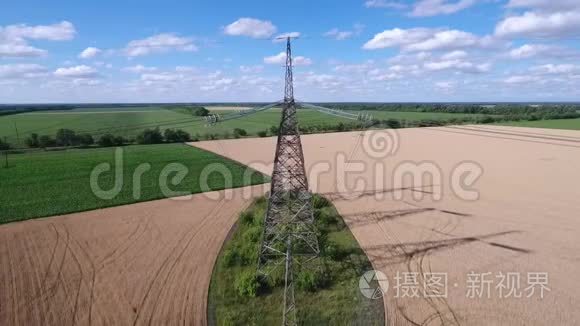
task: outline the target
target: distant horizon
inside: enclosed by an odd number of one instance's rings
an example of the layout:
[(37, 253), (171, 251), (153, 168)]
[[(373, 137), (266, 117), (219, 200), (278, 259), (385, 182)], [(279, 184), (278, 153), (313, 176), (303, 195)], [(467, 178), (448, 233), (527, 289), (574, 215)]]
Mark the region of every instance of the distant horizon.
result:
[[(211, 105), (224, 104), (230, 104), (234, 105), (245, 104), (257, 104), (274, 103), (269, 101), (240, 101), (236, 102), (226, 101), (214, 101), (210, 102), (64, 102), (12, 103), (0, 103), (0, 108), (10, 106), (45, 106), (63, 105), (78, 106), (113, 105), (128, 105), (132, 106), (147, 105), (200, 105), (207, 104)], [(454, 101), (413, 102), (393, 101), (394, 102), (382, 101), (314, 101), (312, 103), (352, 104), (533, 104), (575, 104), (580, 105), (580, 101)]]

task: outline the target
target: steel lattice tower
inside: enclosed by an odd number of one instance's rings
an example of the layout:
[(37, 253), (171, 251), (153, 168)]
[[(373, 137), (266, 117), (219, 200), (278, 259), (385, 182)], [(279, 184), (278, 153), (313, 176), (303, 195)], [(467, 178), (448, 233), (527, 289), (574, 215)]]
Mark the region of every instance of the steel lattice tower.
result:
[(283, 325), (296, 325), (296, 309), (294, 297), (294, 286), (293, 281), (294, 267), (307, 268), (316, 263), (320, 253), (312, 208), (312, 196), (308, 189), (308, 185), (304, 163), (304, 158), (298, 126), (296, 106), (293, 91), (293, 70), (290, 38), (287, 38), (285, 92), (282, 114), (278, 135), (271, 185), (261, 245), (259, 250), (258, 273), (266, 277), (270, 276), (273, 271), (281, 266), (285, 266), (285, 282), (283, 320)]

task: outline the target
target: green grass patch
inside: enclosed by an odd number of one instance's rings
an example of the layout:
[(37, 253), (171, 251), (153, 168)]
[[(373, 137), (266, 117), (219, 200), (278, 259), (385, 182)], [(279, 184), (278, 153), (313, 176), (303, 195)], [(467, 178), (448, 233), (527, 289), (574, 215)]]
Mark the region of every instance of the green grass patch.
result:
[(522, 127), (544, 128), (553, 129), (580, 130), (580, 119), (557, 119), (555, 120), (547, 120), (525, 121), (519, 121), (500, 123), (499, 125)]
[[(119, 193), (113, 199), (100, 199), (93, 193), (90, 183), (91, 172), (98, 164), (109, 163), (112, 169), (101, 174), (97, 180), (100, 188), (104, 190), (113, 189), (115, 182), (115, 169), (119, 166), (115, 164), (115, 148), (75, 149), (56, 151), (43, 151), (9, 155), (9, 165), (6, 169), (2, 160), (0, 167), (0, 223), (81, 211), (151, 200), (165, 198), (159, 181), (162, 171), (171, 163), (177, 163), (187, 168), (187, 173), (182, 180), (174, 179), (178, 172), (170, 172), (165, 179), (171, 191), (192, 194), (202, 192), (200, 181), (201, 171), (210, 164), (219, 163), (232, 173), (231, 188), (266, 182), (268, 178), (258, 172), (251, 170), (250, 178), (245, 179), (244, 174), (249, 168), (238, 163), (209, 152), (182, 144), (165, 144), (161, 145), (146, 145), (121, 147), (123, 162), (121, 170), (123, 183)], [(220, 190), (229, 186), (222, 175), (213, 172), (207, 180), (210, 190)], [(136, 168), (149, 163), (150, 169), (143, 173), (141, 178), (141, 190), (138, 194), (138, 198), (134, 197), (133, 179)]]
[[(369, 300), (361, 294), (358, 286), (361, 275), (373, 268), (354, 237), (330, 202), (316, 195), (314, 199), (315, 213), (322, 255), (321, 260), (322, 271), (315, 273), (298, 269), (294, 277), (296, 293), (297, 315), (300, 325), (384, 325), (384, 308), (382, 299)], [(215, 264), (209, 293), (208, 318), (210, 325), (281, 325), (283, 300), (284, 268), (278, 269), (279, 273), (267, 282), (256, 279), (257, 255), (267, 203), (265, 198), (260, 198), (245, 211), (241, 213), (238, 222), (231, 232)]]

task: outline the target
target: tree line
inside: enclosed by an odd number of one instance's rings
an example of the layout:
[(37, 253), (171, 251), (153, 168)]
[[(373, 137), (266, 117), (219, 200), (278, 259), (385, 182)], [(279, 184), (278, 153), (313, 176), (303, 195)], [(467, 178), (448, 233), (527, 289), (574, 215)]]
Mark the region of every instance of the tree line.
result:
[(40, 135), (33, 133), (25, 139), (25, 143), (28, 147), (33, 148), (66, 147), (85, 147), (94, 146), (105, 147), (120, 146), (130, 144), (149, 144), (172, 143), (193, 141), (190, 134), (180, 129), (165, 129), (162, 133), (158, 127), (153, 129), (145, 129), (133, 138), (126, 137), (109, 133), (104, 134), (97, 137), (90, 134), (77, 134), (74, 130), (68, 129), (59, 129), (54, 136), (44, 135)]
[(478, 114), (495, 115), (518, 116), (534, 115), (539, 118), (548, 119), (553, 119), (552, 116), (578, 116), (580, 109), (580, 104), (559, 104), (549, 103), (536, 105), (516, 103), (482, 104), (470, 103), (451, 103), (447, 104), (443, 103), (327, 103), (323, 106), (336, 109), (355, 110), (384, 111), (401, 112), (428, 112), (451, 113)]
[(69, 105), (46, 105), (34, 106), (16, 105), (12, 106), (4, 105), (0, 107), (0, 116), (12, 115), (17, 114), (31, 112), (41, 111), (62, 110), (71, 110), (76, 107)]

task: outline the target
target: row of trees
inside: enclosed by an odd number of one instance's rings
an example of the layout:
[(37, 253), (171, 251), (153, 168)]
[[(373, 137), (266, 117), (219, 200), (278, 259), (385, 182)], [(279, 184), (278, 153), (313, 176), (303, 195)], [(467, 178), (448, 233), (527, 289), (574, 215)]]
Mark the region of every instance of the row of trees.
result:
[(329, 103), (323, 105), (332, 108), (352, 110), (368, 110), (383, 111), (406, 112), (430, 112), (453, 113), (479, 114), (525, 116), (534, 115), (539, 118), (543, 119), (572, 118), (580, 117), (580, 104), (542, 104), (536, 105), (512, 103), (488, 104), (466, 103), (451, 103), (447, 104), (441, 103), (346, 103)]
[[(167, 129), (162, 133), (158, 128), (153, 129), (146, 129), (140, 133), (134, 138), (129, 138), (118, 135), (114, 135), (110, 133), (103, 134), (95, 138), (92, 134), (78, 134), (74, 131), (70, 129), (59, 129), (54, 137), (47, 135), (39, 135), (34, 133), (25, 139), (26, 145), (31, 148), (64, 147), (86, 147), (96, 145), (103, 147), (119, 146), (133, 143), (144, 144), (148, 144), (171, 143), (192, 141), (190, 134), (180, 129)], [(0, 149), (1, 149), (4, 142), (0, 142)]]
[(75, 108), (74, 106), (66, 105), (36, 105), (32, 106), (28, 105), (0, 105), (0, 116), (11, 115), (30, 112), (40, 111), (63, 110), (71, 110)]

